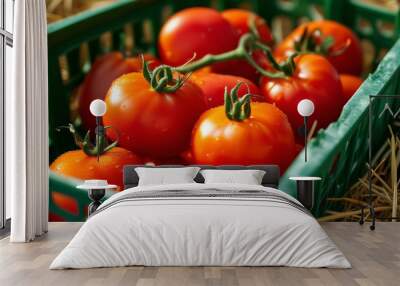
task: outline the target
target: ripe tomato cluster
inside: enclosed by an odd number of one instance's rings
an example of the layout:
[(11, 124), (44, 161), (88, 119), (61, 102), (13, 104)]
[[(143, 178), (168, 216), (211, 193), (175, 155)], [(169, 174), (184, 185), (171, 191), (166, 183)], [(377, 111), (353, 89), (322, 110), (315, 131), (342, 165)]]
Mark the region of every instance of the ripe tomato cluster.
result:
[(144, 55), (145, 66), (140, 57), (125, 57), (119, 52), (110, 53), (98, 58), (81, 86), (79, 111), (85, 128), (94, 128), (94, 119), (89, 113), (89, 105), (92, 100), (98, 98), (105, 100), (107, 107), (103, 122), (119, 132), (109, 130), (107, 134), (108, 140), (118, 140), (119, 147), (100, 154), (100, 163), (81, 150), (71, 151), (62, 155), (51, 165), (51, 169), (62, 174), (83, 179), (103, 178), (121, 186), (121, 168), (116, 172), (115, 166), (151, 162), (157, 164), (170, 163), (219, 165), (224, 164), (278, 164), (284, 172), (299, 151), (298, 143), (303, 142), (301, 132), (303, 121), (297, 111), (297, 104), (304, 99), (311, 99), (315, 106), (315, 112), (310, 119), (312, 125), (315, 121), (317, 129), (326, 127), (338, 118), (344, 105), (361, 83), (362, 55), (360, 41), (352, 31), (339, 23), (323, 20), (306, 23), (298, 27), (281, 42), (274, 45), (272, 35), (266, 21), (254, 13), (246, 10), (234, 9), (219, 12), (211, 8), (197, 7), (183, 10), (170, 17), (160, 31), (158, 42), (159, 60), (150, 55)]

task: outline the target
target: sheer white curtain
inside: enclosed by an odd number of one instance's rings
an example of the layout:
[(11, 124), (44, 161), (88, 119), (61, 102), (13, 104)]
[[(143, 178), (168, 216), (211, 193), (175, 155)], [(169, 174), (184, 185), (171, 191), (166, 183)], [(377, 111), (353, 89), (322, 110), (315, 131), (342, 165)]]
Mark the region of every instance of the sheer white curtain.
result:
[(28, 242), (47, 231), (48, 223), (48, 132), (47, 103), (48, 99), (47, 68), (47, 29), (45, 0), (17, 0), (15, 4), (14, 33), (14, 46), (13, 50), (14, 62), (12, 89), (12, 94), (6, 98), (6, 187), (11, 189), (11, 233), (10, 242)]

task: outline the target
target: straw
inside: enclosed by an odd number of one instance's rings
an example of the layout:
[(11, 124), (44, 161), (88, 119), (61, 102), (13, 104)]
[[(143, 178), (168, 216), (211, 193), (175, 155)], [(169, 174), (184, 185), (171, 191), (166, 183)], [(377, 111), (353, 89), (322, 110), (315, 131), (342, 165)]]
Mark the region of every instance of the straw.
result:
[[(399, 123), (397, 120), (392, 126), (388, 126), (389, 133), (389, 137), (379, 149), (376, 153), (372, 161), (371, 172), (372, 176), (371, 181), (372, 205), (376, 213), (383, 217), (397, 217), (399, 213), (399, 206), (398, 197), (399, 187), (398, 169), (400, 162), (400, 140), (396, 135), (392, 128), (397, 128)], [(360, 218), (362, 205), (365, 209), (365, 220), (371, 220), (370, 211), (368, 207), (369, 190), (368, 175), (368, 170), (367, 172), (351, 186), (343, 198), (328, 198), (328, 202), (332, 202), (335, 207), (339, 207), (340, 211), (336, 210), (328, 210), (325, 216), (321, 217), (318, 221), (333, 221), (337, 220), (352, 221), (358, 221)]]

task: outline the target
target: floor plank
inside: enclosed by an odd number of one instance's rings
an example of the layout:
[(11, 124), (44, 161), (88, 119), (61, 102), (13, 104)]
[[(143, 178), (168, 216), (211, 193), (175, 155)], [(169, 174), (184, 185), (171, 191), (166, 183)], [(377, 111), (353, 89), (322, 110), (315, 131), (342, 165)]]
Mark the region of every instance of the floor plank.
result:
[(47, 269), (51, 262), (80, 228), (81, 223), (50, 223), (49, 233), (29, 244), (10, 244), (8, 238), (0, 240), (0, 285), (5, 286), (30, 285), (28, 286), (43, 285), (71, 286), (75, 285), (94, 286), (107, 285), (166, 286), (218, 286), (222, 285), (231, 286), (303, 285), (308, 286), (330, 285), (363, 286), (383, 286), (400, 285), (397, 278), (400, 271), (400, 223), (379, 223), (375, 231), (371, 232), (367, 225), (361, 226), (356, 223), (331, 223), (321, 224), (331, 238), (345, 254), (352, 264), (353, 268), (348, 270), (338, 269), (315, 269), (276, 267), (132, 267), (110, 268), (78, 270), (65, 270), (51, 271)]

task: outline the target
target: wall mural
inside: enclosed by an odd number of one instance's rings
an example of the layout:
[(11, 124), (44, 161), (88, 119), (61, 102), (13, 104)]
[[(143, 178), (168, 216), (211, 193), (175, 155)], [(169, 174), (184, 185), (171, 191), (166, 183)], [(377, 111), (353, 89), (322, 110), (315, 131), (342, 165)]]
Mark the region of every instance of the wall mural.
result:
[[(269, 24), (271, 20), (264, 9), (250, 11), (234, 7), (224, 10), (192, 5), (168, 5), (159, 3), (143, 5), (122, 1), (83, 12), (80, 16), (57, 20), (49, 25), (50, 157), (50, 221), (86, 220), (88, 200), (87, 191), (75, 188), (81, 181), (87, 179), (101, 179), (117, 186), (116, 190), (108, 192), (106, 197), (123, 190), (122, 167), (128, 164), (181, 164), (237, 165), (278, 164), (282, 173), (305, 161), (303, 156), (297, 156), (303, 149), (305, 142), (305, 119), (297, 108), (301, 100), (309, 99), (315, 107), (307, 118), (309, 139), (338, 119), (344, 107), (362, 83), (363, 53), (360, 40), (354, 31), (339, 22), (326, 20), (310, 21), (295, 27), (283, 38), (275, 35)], [(275, 6), (274, 14), (284, 13)], [(313, 165), (311, 152), (309, 159)]]

